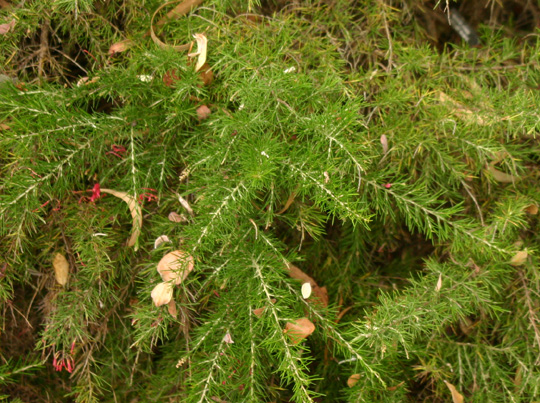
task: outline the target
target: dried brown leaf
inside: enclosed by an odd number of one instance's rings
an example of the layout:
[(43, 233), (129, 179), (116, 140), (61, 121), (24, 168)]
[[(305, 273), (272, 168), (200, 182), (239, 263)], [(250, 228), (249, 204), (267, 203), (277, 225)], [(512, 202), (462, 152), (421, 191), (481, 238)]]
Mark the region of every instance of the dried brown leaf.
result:
[(310, 335), (315, 330), (315, 326), (309, 319), (305, 318), (299, 318), (294, 323), (288, 322), (285, 327), (284, 332), (286, 334), (291, 338), (293, 344), (297, 344)]
[(65, 286), (67, 283), (69, 276), (69, 264), (65, 256), (60, 253), (56, 253), (53, 260), (53, 266), (56, 280), (60, 285)]
[(255, 314), (257, 317), (261, 317), (266, 309), (266, 307), (261, 307), (263, 308), (259, 308), (253, 309), (254, 316)]
[(11, 31), (15, 26), (16, 24), (16, 20), (14, 19), (13, 18), (10, 22), (2, 24), (0, 24), (0, 35), (4, 35)]
[(383, 154), (387, 154), (388, 150), (388, 140), (385, 134), (381, 135), (380, 140), (382, 147), (383, 150)]
[(189, 57), (193, 57), (198, 56), (197, 61), (195, 71), (199, 71), (203, 66), (206, 62), (207, 50), (208, 39), (205, 35), (200, 33), (193, 34), (193, 36), (196, 41), (197, 45), (197, 51), (193, 53), (188, 54)]
[(109, 56), (113, 56), (117, 54), (125, 51), (132, 47), (134, 44), (133, 40), (127, 39), (119, 42), (117, 42), (111, 45), (108, 51)]
[(289, 264), (288, 268), (289, 274), (291, 278), (299, 280), (303, 283), (310, 283), (312, 290), (312, 299), (324, 307), (328, 306), (329, 299), (326, 287), (319, 287), (315, 280), (311, 277), (305, 273), (295, 265)]
[(202, 105), (196, 109), (197, 116), (199, 120), (203, 120), (208, 118), (211, 114), (211, 110), (206, 105)]
[(442, 273), (440, 273), (439, 276), (435, 289), (436, 292), (439, 292), (441, 290), (442, 284)]
[(462, 403), (464, 402), (464, 398), (463, 397), (458, 391), (454, 385), (445, 380), (444, 381), (444, 382), (450, 391), (451, 392), (452, 400), (453, 403)]
[(176, 285), (180, 284), (194, 268), (194, 258), (186, 252), (180, 250), (176, 250), (165, 255), (160, 261), (157, 266), (157, 270), (165, 282), (174, 281)]
[(171, 316), (176, 319), (177, 319), (177, 308), (174, 299), (171, 299), (168, 304), (168, 311)]
[(138, 249), (137, 240), (140, 234), (142, 226), (142, 211), (141, 207), (133, 197), (127, 193), (110, 189), (103, 189), (102, 187), (101, 192), (103, 193), (107, 193), (119, 198), (126, 202), (130, 210), (133, 221), (133, 230), (131, 235), (127, 243), (127, 246), (135, 246), (134, 250), (137, 251)]
[(526, 261), (528, 256), (528, 252), (525, 248), (525, 250), (517, 252), (512, 258), (509, 263), (513, 266), (519, 266), (523, 265)]
[(535, 215), (537, 214), (539, 209), (537, 205), (533, 204), (532, 204), (525, 208), (525, 210), (528, 214)]
[(360, 374), (354, 374), (350, 376), (347, 381), (347, 386), (350, 388), (354, 387), (358, 382), (360, 380), (361, 376)]
[(179, 214), (175, 212), (171, 212), (170, 214), (169, 212), (168, 218), (170, 221), (178, 223), (187, 221), (187, 219), (183, 214)]
[(157, 249), (161, 244), (165, 243), (169, 243), (171, 242), (167, 235), (162, 235), (156, 239), (154, 243), (154, 249)]
[(505, 172), (500, 171), (495, 168), (493, 163), (492, 163), (488, 165), (488, 170), (496, 181), (503, 183), (513, 183), (519, 180), (519, 178), (509, 174), (503, 173)]
[(166, 282), (162, 282), (155, 286), (151, 293), (151, 296), (156, 307), (158, 307), (167, 304), (171, 301), (173, 294), (173, 285)]

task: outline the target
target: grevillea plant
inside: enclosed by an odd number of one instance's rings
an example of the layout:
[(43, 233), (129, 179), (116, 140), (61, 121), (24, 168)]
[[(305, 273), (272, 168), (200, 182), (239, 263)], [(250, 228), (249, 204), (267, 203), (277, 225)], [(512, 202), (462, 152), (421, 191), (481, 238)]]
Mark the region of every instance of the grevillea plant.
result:
[(476, 25), (481, 43), (474, 48), (447, 33), (455, 43), (432, 42), (438, 32), (428, 21), (447, 24), (447, 8), (407, 1), (262, 3), (211, 0), (164, 5), (156, 0), (139, 2), (49, 1), (5, 5), (0, 1), (0, 53), (7, 70), (0, 80), (0, 307), (0, 394), (15, 401), (136, 402), (170, 401), (179, 402), (531, 402), (540, 395), (540, 343), (538, 246), (539, 164), (539, 42), (533, 33), (517, 41), (498, 25), (505, 6), (480, 7), (485, 18)]

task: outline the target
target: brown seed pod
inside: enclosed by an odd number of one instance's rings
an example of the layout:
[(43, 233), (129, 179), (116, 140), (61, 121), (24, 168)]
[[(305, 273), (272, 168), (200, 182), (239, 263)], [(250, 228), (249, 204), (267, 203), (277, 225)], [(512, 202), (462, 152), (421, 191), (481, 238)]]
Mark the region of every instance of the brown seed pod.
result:
[(181, 250), (176, 250), (165, 255), (158, 264), (157, 269), (164, 282), (175, 280), (174, 281), (176, 285), (180, 284), (194, 268), (194, 260), (192, 256)]
[(61, 253), (57, 253), (54, 257), (53, 262), (53, 266), (56, 280), (60, 285), (65, 286), (67, 283), (69, 276), (69, 264), (66, 258)]

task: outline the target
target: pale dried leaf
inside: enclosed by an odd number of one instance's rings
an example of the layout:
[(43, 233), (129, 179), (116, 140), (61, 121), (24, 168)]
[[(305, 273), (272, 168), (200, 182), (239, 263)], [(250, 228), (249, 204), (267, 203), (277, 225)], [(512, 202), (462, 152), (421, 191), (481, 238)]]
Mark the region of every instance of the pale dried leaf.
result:
[(488, 165), (488, 169), (491, 174), (496, 181), (503, 183), (512, 183), (518, 180), (519, 180), (519, 178), (509, 174), (503, 173), (505, 172), (500, 171), (495, 168), (493, 163), (492, 163)]
[(180, 250), (176, 250), (165, 255), (160, 261), (157, 266), (157, 270), (165, 282), (170, 281), (174, 281), (176, 285), (180, 284), (194, 268), (194, 258), (186, 252)]
[(442, 273), (440, 273), (439, 276), (435, 289), (436, 292), (439, 292), (441, 290), (442, 284)]
[(537, 205), (533, 204), (531, 204), (531, 205), (525, 208), (525, 210), (528, 214), (535, 215), (537, 214), (539, 209)]
[(302, 284), (301, 290), (302, 296), (304, 299), (308, 299), (310, 296), (312, 292), (312, 288), (310, 283), (309, 282), (305, 282), (307, 283)]
[(185, 208), (189, 215), (194, 216), (194, 212), (188, 202), (182, 196), (178, 195), (178, 199), (181, 205)]
[(7, 124), (0, 123), (0, 131), (9, 130), (10, 130), (10, 126), (6, 125)]
[(350, 388), (354, 387), (358, 382), (360, 380), (361, 376), (360, 374), (354, 374), (350, 376), (347, 381), (347, 386)]
[(124, 52), (125, 51), (134, 45), (134, 43), (132, 40), (126, 39), (111, 45), (108, 52), (109, 56), (113, 56), (118, 53)]
[(312, 293), (315, 300), (324, 307), (328, 306), (328, 295), (326, 287), (319, 287), (315, 280), (311, 277), (305, 273), (295, 265), (289, 264), (287, 268), (289, 272), (289, 276), (294, 279), (300, 280), (303, 283), (310, 283), (312, 289)]
[(381, 134), (380, 141), (382, 146), (383, 152), (383, 154), (387, 154), (388, 150), (388, 140), (385, 134), (383, 134), (382, 136)]
[(177, 308), (174, 299), (171, 299), (168, 304), (168, 311), (171, 316), (176, 319), (177, 319)]
[(158, 307), (167, 304), (171, 301), (173, 294), (173, 285), (166, 282), (162, 282), (155, 286), (151, 293), (151, 296), (156, 307)]
[(53, 266), (56, 280), (60, 285), (65, 286), (67, 283), (69, 276), (69, 264), (66, 258), (60, 253), (56, 253), (53, 260)]
[(171, 212), (170, 214), (169, 212), (168, 218), (170, 221), (178, 223), (187, 221), (187, 219), (184, 215), (176, 213), (177, 212)]
[(451, 392), (452, 400), (453, 403), (462, 403), (465, 401), (464, 400), (463, 396), (459, 393), (454, 385), (445, 380), (444, 381), (444, 382), (450, 391)]
[(457, 101), (452, 98), (443, 92), (439, 92), (439, 98), (440, 102), (453, 111), (454, 115), (468, 123), (472, 123), (480, 125), (486, 125), (490, 123), (485, 116), (483, 118), (478, 112), (473, 111)]
[(130, 210), (133, 221), (133, 230), (131, 235), (127, 243), (127, 246), (135, 246), (134, 250), (137, 251), (138, 249), (137, 240), (140, 234), (142, 226), (142, 211), (141, 207), (133, 197), (127, 193), (110, 189), (101, 189), (101, 192), (110, 194), (121, 199), (126, 202)]
[(198, 56), (197, 62), (196, 64), (195, 71), (199, 71), (206, 62), (207, 50), (207, 45), (208, 41), (207, 37), (203, 34), (198, 33), (193, 35), (197, 43), (197, 51), (188, 55), (190, 57)]
[(264, 312), (266, 309), (266, 307), (261, 307), (263, 308), (259, 308), (253, 309), (254, 316), (255, 314), (257, 317), (261, 317)]
[(511, 266), (519, 266), (523, 265), (526, 261), (528, 256), (528, 251), (526, 250), (525, 250), (517, 252), (510, 261)]
[(196, 109), (197, 116), (199, 120), (203, 120), (208, 118), (211, 114), (211, 110), (205, 105), (202, 105)]
[(224, 337), (223, 340), (224, 343), (230, 344), (234, 344), (234, 341), (233, 341), (231, 336), (229, 332), (227, 332)]
[(11, 31), (15, 26), (16, 24), (16, 20), (14, 19), (13, 18), (10, 22), (2, 24), (0, 24), (0, 35), (4, 35)]
[(291, 338), (293, 344), (297, 344), (310, 335), (315, 330), (315, 326), (309, 319), (305, 318), (299, 318), (294, 323), (288, 322), (285, 327), (284, 332), (286, 334)]
[(154, 249), (157, 249), (161, 244), (165, 243), (169, 243), (171, 242), (167, 235), (161, 235), (155, 240), (154, 245)]

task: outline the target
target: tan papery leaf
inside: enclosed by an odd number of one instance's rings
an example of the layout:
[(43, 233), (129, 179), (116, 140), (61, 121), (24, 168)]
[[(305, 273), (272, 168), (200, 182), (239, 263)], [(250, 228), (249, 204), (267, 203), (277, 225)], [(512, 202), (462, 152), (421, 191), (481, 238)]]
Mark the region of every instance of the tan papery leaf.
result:
[(537, 205), (533, 204), (532, 204), (525, 208), (525, 210), (528, 214), (535, 215), (537, 214), (539, 209)]
[(187, 218), (183, 215), (179, 214), (175, 212), (171, 212), (170, 214), (169, 212), (168, 218), (170, 221), (178, 223), (187, 221)]
[(154, 249), (157, 249), (161, 244), (165, 243), (169, 243), (171, 242), (167, 235), (161, 235), (155, 240), (154, 245)]
[(177, 308), (174, 299), (171, 299), (168, 304), (168, 311), (171, 316), (176, 319), (177, 319)]
[(488, 170), (496, 181), (503, 183), (513, 183), (520, 179), (519, 178), (509, 174), (507, 174), (495, 168), (493, 163), (488, 164)]
[(293, 344), (297, 344), (310, 335), (315, 330), (315, 326), (309, 319), (305, 318), (299, 318), (294, 323), (288, 322), (285, 327), (284, 332), (286, 334), (291, 338)]
[(127, 39), (115, 43), (111, 45), (108, 51), (109, 56), (113, 56), (118, 53), (124, 52), (125, 51), (134, 45), (134, 44), (133, 40)]
[(452, 400), (453, 403), (462, 403), (465, 401), (464, 400), (463, 396), (459, 393), (454, 385), (444, 380), (444, 382), (450, 391), (451, 392)]
[(442, 273), (440, 273), (439, 276), (435, 289), (436, 292), (439, 292), (441, 290), (442, 284)]
[(107, 193), (119, 198), (126, 202), (130, 210), (133, 221), (133, 228), (132, 233), (127, 243), (127, 246), (135, 246), (134, 250), (137, 251), (138, 249), (137, 240), (140, 234), (142, 226), (142, 211), (141, 207), (133, 197), (127, 193), (110, 189), (103, 189), (102, 187), (101, 192), (103, 193)]
[(227, 332), (224, 337), (223, 340), (224, 343), (230, 344), (234, 344), (234, 342), (229, 332)]
[(353, 374), (348, 378), (347, 383), (348, 387), (351, 388), (355, 386), (358, 382), (360, 380), (361, 376), (360, 374)]
[(13, 18), (10, 22), (2, 24), (0, 24), (0, 35), (4, 35), (11, 31), (15, 26), (16, 24), (16, 20), (14, 19)]
[(197, 33), (193, 35), (193, 36), (196, 41), (197, 45), (197, 51), (193, 53), (188, 54), (189, 57), (193, 57), (198, 56), (197, 62), (196, 64), (195, 71), (199, 71), (202, 68), (206, 61), (207, 51), (207, 46), (208, 40), (205, 34)]
[(383, 154), (387, 154), (388, 150), (388, 140), (385, 134), (383, 134), (382, 136), (381, 134), (380, 141), (382, 146), (383, 152)]
[(528, 256), (528, 251), (526, 250), (525, 250), (517, 252), (510, 261), (511, 266), (519, 266), (523, 265), (526, 261)]
[(156, 307), (158, 307), (167, 304), (171, 301), (173, 294), (173, 285), (169, 283), (163, 282), (155, 286), (151, 293), (151, 296)]
[(67, 283), (69, 276), (69, 264), (66, 258), (60, 253), (56, 253), (53, 260), (53, 266), (56, 280), (60, 285), (65, 286)]
[(328, 306), (328, 295), (326, 287), (319, 287), (313, 278), (308, 275), (295, 265), (289, 264), (287, 268), (289, 272), (289, 276), (294, 279), (300, 280), (303, 283), (310, 283), (312, 290), (312, 298), (324, 307)]
[(197, 116), (199, 120), (203, 120), (208, 118), (211, 114), (211, 110), (206, 105), (202, 105), (196, 109)]
[(194, 258), (186, 252), (180, 250), (176, 250), (165, 255), (160, 261), (157, 266), (157, 270), (164, 282), (174, 281), (176, 285), (180, 284), (194, 268)]

